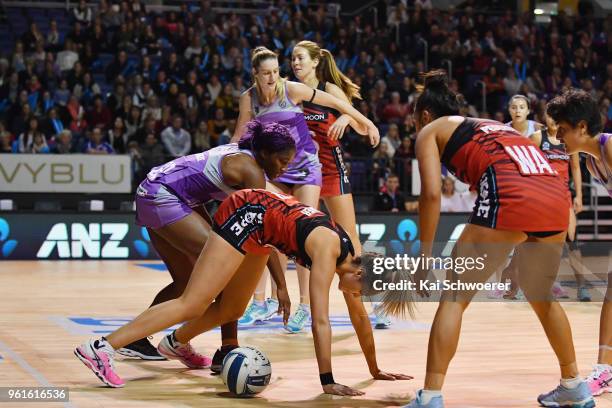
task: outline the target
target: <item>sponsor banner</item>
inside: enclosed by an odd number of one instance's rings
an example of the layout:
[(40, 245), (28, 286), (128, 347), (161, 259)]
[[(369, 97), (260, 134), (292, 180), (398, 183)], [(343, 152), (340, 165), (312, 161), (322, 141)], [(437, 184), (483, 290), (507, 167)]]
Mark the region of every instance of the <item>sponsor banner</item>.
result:
[[(152, 246), (147, 230), (136, 225), (134, 221), (134, 213), (64, 213), (49, 214), (23, 213), (0, 213), (0, 259), (25, 260), (62, 259), (157, 259), (157, 255)], [(400, 253), (407, 251), (418, 251), (416, 215), (391, 213), (378, 215), (364, 214), (357, 214), (358, 230), (365, 249), (385, 253), (389, 252)], [(438, 237), (444, 237), (450, 244), (444, 251), (448, 252), (462, 231), (467, 219), (467, 214), (442, 214), (439, 226)]]
[(98, 193), (131, 193), (131, 163), (128, 155), (94, 155), (76, 154), (72, 155), (8, 154), (0, 154), (0, 192), (25, 192)]

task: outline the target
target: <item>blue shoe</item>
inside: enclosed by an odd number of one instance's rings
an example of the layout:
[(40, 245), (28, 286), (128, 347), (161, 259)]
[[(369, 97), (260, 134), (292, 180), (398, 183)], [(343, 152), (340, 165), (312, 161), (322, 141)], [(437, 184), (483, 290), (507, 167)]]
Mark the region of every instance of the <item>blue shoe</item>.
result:
[(304, 326), (307, 324), (310, 319), (310, 308), (308, 305), (300, 304), (298, 308), (294, 314), (290, 317), (287, 326), (283, 327), (290, 333), (297, 333), (303, 330)]
[(579, 289), (578, 287), (577, 297), (580, 302), (590, 302), (591, 300), (591, 296), (588, 288), (586, 287), (580, 287)]
[(434, 397), (426, 404), (422, 403), (422, 390), (417, 391), (415, 399), (409, 404), (404, 406), (403, 408), (444, 408), (443, 396), (438, 396)]
[(275, 316), (278, 310), (279, 304), (278, 300), (277, 299), (268, 298), (265, 302), (267, 312), (266, 313), (262, 320), (268, 320)]
[(252, 301), (241, 318), (237, 321), (239, 325), (251, 325), (255, 324), (255, 322), (259, 320), (263, 320), (267, 312), (267, 307), (258, 304), (254, 301)]
[(548, 407), (586, 408), (591, 408), (595, 407), (595, 402), (592, 397), (591, 392), (586, 382), (582, 381), (579, 386), (573, 389), (569, 389), (560, 384), (553, 390), (546, 394), (540, 395), (537, 399), (541, 406)]
[(388, 329), (391, 325), (391, 321), (389, 317), (385, 314), (380, 311), (378, 306), (374, 306), (375, 320), (375, 329)]

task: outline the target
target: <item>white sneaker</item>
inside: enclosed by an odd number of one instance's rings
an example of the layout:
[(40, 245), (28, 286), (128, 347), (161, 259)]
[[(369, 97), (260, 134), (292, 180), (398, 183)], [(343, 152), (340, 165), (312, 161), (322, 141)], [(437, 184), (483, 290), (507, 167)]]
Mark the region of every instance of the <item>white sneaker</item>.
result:
[(271, 318), (277, 314), (279, 303), (277, 299), (269, 298), (265, 300), (265, 303), (267, 311), (263, 317), (262, 319), (263, 321), (271, 319)]

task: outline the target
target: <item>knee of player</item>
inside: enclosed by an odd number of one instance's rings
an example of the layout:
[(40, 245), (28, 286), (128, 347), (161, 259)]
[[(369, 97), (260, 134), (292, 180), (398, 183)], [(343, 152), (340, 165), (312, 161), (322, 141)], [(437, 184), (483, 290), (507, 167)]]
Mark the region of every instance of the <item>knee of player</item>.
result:
[(194, 319), (200, 317), (204, 312), (207, 305), (212, 302), (212, 298), (208, 303), (205, 299), (195, 300), (190, 300), (182, 297), (178, 299), (179, 301), (179, 312), (182, 321), (186, 321)]

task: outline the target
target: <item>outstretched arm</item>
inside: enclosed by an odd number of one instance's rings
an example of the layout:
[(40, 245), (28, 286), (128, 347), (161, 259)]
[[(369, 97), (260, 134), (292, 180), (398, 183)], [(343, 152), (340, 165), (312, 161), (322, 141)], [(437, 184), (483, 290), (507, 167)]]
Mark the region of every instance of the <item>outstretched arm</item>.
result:
[(348, 309), (351, 322), (356, 332), (360, 345), (368, 366), (369, 371), (373, 378), (381, 380), (406, 380), (414, 378), (403, 374), (397, 374), (387, 373), (380, 370), (377, 365), (375, 344), (370, 320), (360, 296), (348, 293), (343, 293), (346, 304)]
[[(330, 126), (328, 133), (328, 137), (333, 140), (337, 140), (343, 137), (346, 126), (349, 125), (360, 135), (367, 135), (368, 131), (368, 128), (359, 123), (348, 114), (343, 114)], [(351, 103), (341, 88), (334, 84), (328, 83), (325, 91), (336, 97), (349, 103)]]

